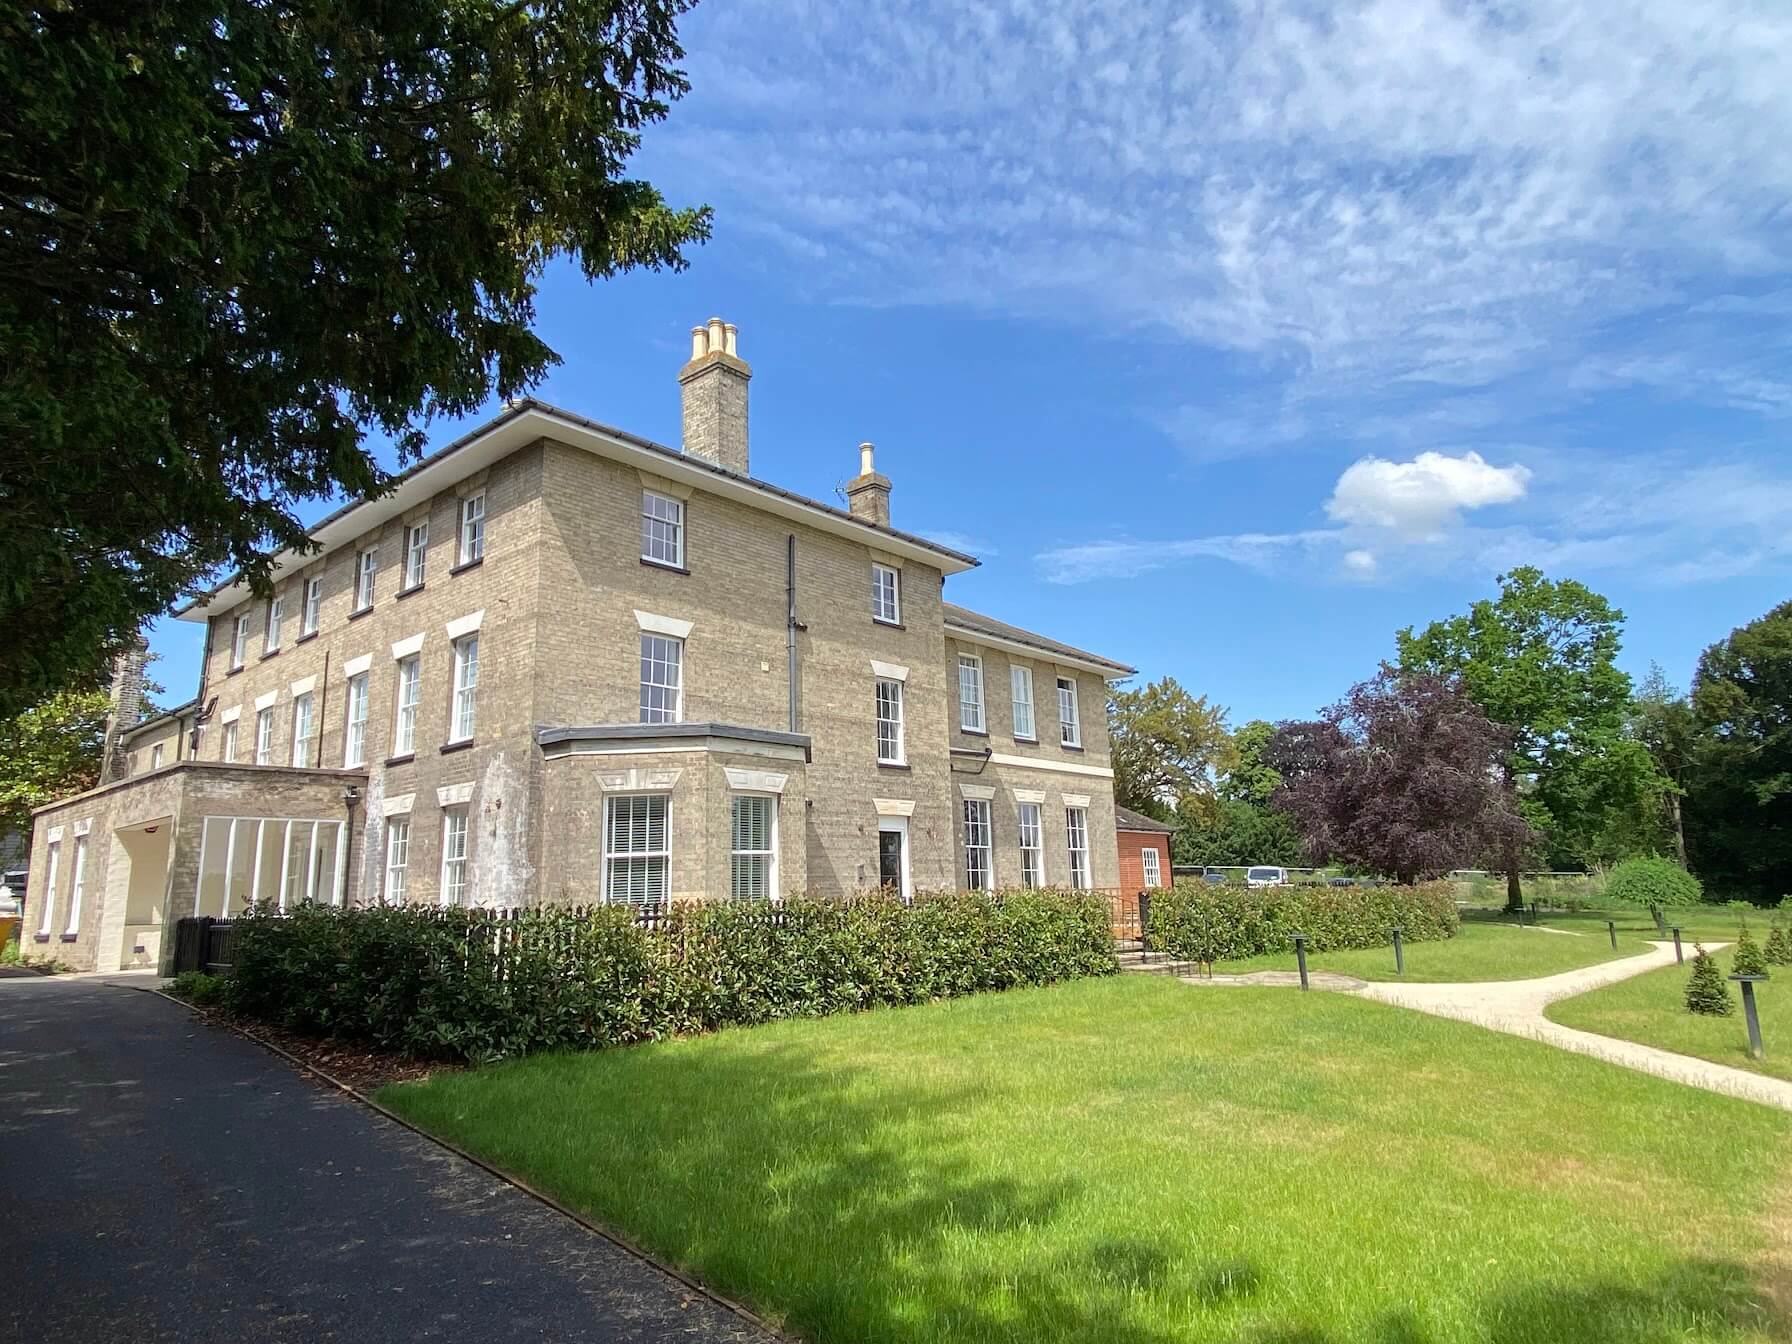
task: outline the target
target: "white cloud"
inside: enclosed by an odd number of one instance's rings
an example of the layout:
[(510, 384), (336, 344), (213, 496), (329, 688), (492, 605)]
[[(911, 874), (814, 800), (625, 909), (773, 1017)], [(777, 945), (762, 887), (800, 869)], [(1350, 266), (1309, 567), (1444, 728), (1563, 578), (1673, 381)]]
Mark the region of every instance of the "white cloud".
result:
[(1524, 496), (1531, 472), (1524, 466), (1495, 467), (1472, 451), (1455, 458), (1436, 452), (1423, 452), (1410, 462), (1395, 462), (1371, 456), (1362, 459), (1343, 471), (1326, 506), (1327, 515), (1346, 526), (1389, 530), (1408, 540), (1427, 541), (1439, 539), (1464, 511), (1513, 502)]
[(1374, 575), (1378, 568), (1378, 561), (1374, 552), (1366, 549), (1355, 549), (1346, 552), (1343, 557), (1343, 563), (1346, 571), (1357, 576), (1366, 578)]

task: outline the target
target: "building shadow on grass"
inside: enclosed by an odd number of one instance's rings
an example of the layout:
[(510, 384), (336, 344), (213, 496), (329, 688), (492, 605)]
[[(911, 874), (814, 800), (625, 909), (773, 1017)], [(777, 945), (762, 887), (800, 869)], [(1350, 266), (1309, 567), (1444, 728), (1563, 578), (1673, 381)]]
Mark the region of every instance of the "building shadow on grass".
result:
[[(401, 1107), (758, 1308), (815, 1344), (869, 1341), (974, 1341), (980, 1344), (1140, 1344), (1228, 1338), (1268, 1344), (1534, 1344), (1556, 1341), (1660, 1344), (1784, 1326), (1743, 1265), (1686, 1260), (1653, 1285), (1595, 1278), (1562, 1282), (1517, 1273), (1495, 1294), (1451, 1311), (1451, 1333), (1436, 1333), (1422, 1304), (1391, 1301), (1370, 1325), (1340, 1326), (1333, 1303), (1291, 1302), (1276, 1265), (1241, 1256), (1212, 1257), (1147, 1217), (1118, 1236), (1073, 1151), (1019, 1152), (977, 1132), (978, 1117), (1001, 1096), (978, 1082), (974, 1061), (938, 1077), (880, 1060), (859, 1069), (787, 1041), (719, 1049), (708, 1043), (533, 1059), (407, 1089)], [(1199, 1191), (1164, 1191), (1164, 1199), (1199, 1205)]]

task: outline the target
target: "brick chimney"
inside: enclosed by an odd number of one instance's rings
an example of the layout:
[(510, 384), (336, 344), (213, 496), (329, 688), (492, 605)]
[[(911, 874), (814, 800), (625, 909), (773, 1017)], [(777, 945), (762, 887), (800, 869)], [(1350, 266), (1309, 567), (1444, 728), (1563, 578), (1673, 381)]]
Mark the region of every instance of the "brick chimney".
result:
[(705, 326), (692, 327), (692, 357), (679, 373), (682, 395), (683, 451), (744, 475), (748, 473), (747, 389), (753, 371), (737, 354), (737, 328), (713, 316)]
[(123, 748), (122, 734), (141, 722), (149, 642), (140, 635), (116, 658), (111, 692), (112, 706), (107, 719), (99, 783), (104, 784), (128, 775), (128, 755)]
[(868, 442), (859, 444), (861, 463), (860, 474), (845, 486), (850, 512), (857, 519), (885, 528), (890, 527), (890, 504), (891, 483), (888, 478), (876, 472), (874, 464), (874, 445)]

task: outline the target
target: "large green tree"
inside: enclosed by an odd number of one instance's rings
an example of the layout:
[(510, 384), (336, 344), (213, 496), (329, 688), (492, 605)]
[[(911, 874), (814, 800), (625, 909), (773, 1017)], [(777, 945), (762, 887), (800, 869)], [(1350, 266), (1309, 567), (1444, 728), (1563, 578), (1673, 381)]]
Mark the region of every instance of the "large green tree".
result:
[(1659, 665), (1651, 663), (1650, 671), (1637, 686), (1631, 712), (1630, 732), (1649, 753), (1661, 777), (1671, 786), (1663, 793), (1663, 810), (1657, 820), (1681, 867), (1688, 866), (1684, 825), (1684, 799), (1698, 738), (1696, 719), (1689, 699), (1676, 691)]
[[(1522, 804), (1525, 816), (1559, 862), (1603, 858), (1599, 837), (1611, 834), (1613, 813), (1654, 807), (1666, 785), (1643, 746), (1625, 731), (1632, 693), (1628, 676), (1615, 666), (1623, 615), (1603, 597), (1575, 580), (1552, 581), (1531, 566), (1499, 576), (1500, 597), (1475, 602), (1466, 614), (1397, 635), (1401, 669), (1452, 676), (1493, 721), (1511, 730), (1514, 742), (1502, 765)], [(1514, 843), (1502, 857), (1508, 874), (1508, 907), (1522, 906), (1520, 875), (1525, 853)]]
[(1709, 888), (1771, 900), (1792, 893), (1792, 602), (1786, 602), (1707, 649), (1698, 662), (1692, 686), (1692, 708), (1699, 734), (1689, 767), (1686, 828), (1689, 860)]
[(28, 830), (32, 810), (57, 798), (89, 788), (98, 781), (110, 696), (101, 692), (66, 691), (0, 723), (0, 833)]
[(1216, 768), (1223, 764), (1229, 741), (1223, 709), (1189, 693), (1169, 676), (1139, 688), (1113, 689), (1107, 707), (1116, 801), (1164, 820), (1185, 796), (1212, 798)]
[(674, 23), (691, 0), (398, 0), (373, 6), (337, 0), (165, 0), (139, 5), (0, 0), (0, 512), (0, 719), (71, 683), (98, 685), (108, 658), (139, 626), (221, 566), (239, 566), (260, 582), (271, 550), (304, 542), (295, 507), (311, 499), (376, 495), (388, 480), (362, 440), (372, 432), (395, 441), (401, 461), (419, 453), (428, 422), (526, 391), (557, 359), (533, 330), (536, 280), (554, 257), (574, 256), (588, 278), (683, 264), (683, 249), (708, 235), (707, 210), (671, 208), (650, 184), (625, 175), (641, 133), (687, 90)]

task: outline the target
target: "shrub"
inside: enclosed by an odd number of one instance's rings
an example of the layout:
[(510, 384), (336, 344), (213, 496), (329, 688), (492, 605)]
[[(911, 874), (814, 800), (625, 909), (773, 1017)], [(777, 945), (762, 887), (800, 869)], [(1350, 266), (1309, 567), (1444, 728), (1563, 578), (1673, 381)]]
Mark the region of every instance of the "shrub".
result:
[(1702, 897), (1702, 886), (1698, 879), (1670, 860), (1655, 856), (1639, 856), (1622, 861), (1611, 870), (1604, 893), (1609, 900), (1658, 912), (1666, 908), (1697, 905)]
[(176, 975), (167, 990), (170, 994), (197, 1007), (210, 1007), (224, 1002), (225, 982), (221, 977), (197, 970), (189, 970)]
[(481, 1061), (547, 1049), (589, 1049), (789, 1017), (821, 1015), (1114, 972), (1107, 902), (1088, 893), (1038, 892), (924, 894), (910, 906), (881, 895), (837, 901), (796, 897), (780, 903), (724, 901), (680, 906), (649, 928), (624, 907), (548, 907), (504, 913), (421, 907), (346, 909), (305, 905), (282, 917), (259, 911), (237, 921), (228, 997), (235, 1010), (297, 1030), (342, 1038), (413, 1056)]
[(1714, 958), (1700, 945), (1696, 945), (1696, 950), (1685, 994), (1685, 1004), (1689, 1012), (1705, 1015), (1726, 1016), (1733, 1012), (1734, 1004), (1723, 976)]
[(1295, 931), (1312, 935), (1311, 952), (1390, 945), (1392, 926), (1399, 925), (1407, 942), (1435, 941), (1455, 936), (1460, 922), (1451, 883), (1444, 881), (1413, 886), (1333, 888), (1320, 886), (1247, 889), (1183, 883), (1153, 896), (1146, 939), (1152, 948), (1186, 961), (1215, 962), (1290, 950)]
[(1771, 927), (1764, 944), (1763, 953), (1765, 960), (1772, 965), (1792, 965), (1792, 939), (1788, 938), (1785, 930), (1777, 922)]
[(1732, 974), (1765, 976), (1769, 974), (1768, 965), (1761, 948), (1744, 924), (1740, 929), (1732, 952), (1731, 967)]

